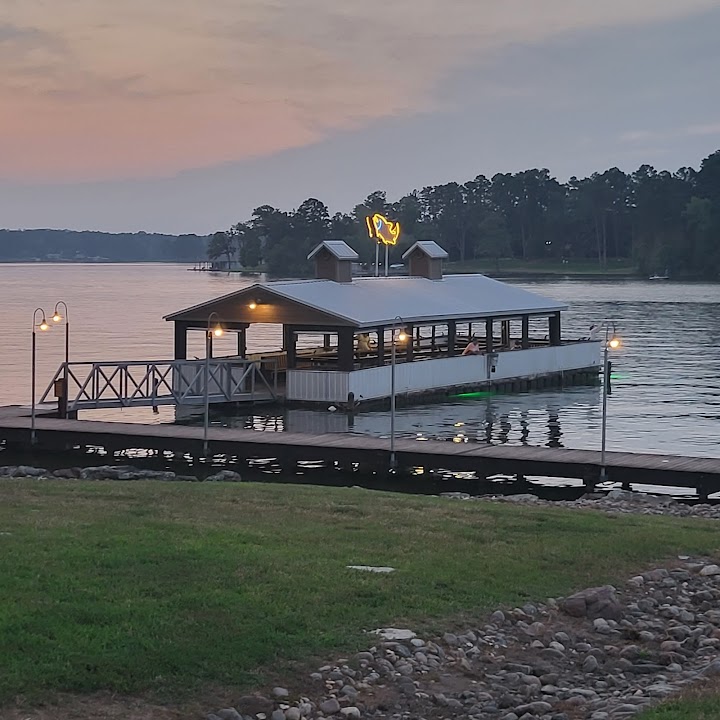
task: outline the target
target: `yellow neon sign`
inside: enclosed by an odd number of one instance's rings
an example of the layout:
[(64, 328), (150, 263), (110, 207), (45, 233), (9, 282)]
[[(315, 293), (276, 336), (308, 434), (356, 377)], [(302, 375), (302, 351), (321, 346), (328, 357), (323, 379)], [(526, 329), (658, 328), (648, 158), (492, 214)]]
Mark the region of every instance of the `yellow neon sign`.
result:
[(400, 234), (400, 223), (391, 221), (377, 212), (371, 216), (366, 216), (366, 224), (368, 229), (369, 237), (375, 239), (380, 243), (387, 245), (396, 245)]

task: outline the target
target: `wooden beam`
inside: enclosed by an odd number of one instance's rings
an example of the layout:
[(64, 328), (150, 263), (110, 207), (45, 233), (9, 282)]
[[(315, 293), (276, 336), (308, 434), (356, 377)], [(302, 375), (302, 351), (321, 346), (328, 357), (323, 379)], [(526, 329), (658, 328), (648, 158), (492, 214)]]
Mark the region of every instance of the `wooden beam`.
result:
[(522, 349), (529, 349), (530, 345), (529, 336), (529, 316), (525, 314), (522, 318), (522, 338), (521, 343)]
[(493, 318), (486, 318), (486, 352), (491, 354), (494, 350), (493, 323)]
[(455, 355), (456, 351), (455, 347), (457, 330), (457, 325), (455, 321), (448, 321), (448, 355), (452, 357)]
[(179, 360), (187, 360), (187, 323), (175, 322), (174, 327), (174, 359)]
[(354, 331), (352, 327), (338, 328), (338, 370), (348, 372), (353, 371), (354, 361)]
[(549, 318), (549, 340), (551, 346), (559, 346), (561, 343), (561, 323), (560, 312), (555, 312)]
[(384, 326), (377, 329), (377, 348), (378, 360), (377, 362), (378, 366), (383, 366), (385, 363), (385, 332), (386, 328)]

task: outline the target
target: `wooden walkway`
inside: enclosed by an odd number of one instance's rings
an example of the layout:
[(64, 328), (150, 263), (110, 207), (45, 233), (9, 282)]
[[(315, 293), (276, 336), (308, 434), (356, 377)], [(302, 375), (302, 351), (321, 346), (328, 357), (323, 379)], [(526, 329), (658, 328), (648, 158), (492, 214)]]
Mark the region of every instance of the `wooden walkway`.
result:
[[(526, 446), (494, 445), (399, 439), (395, 443), (398, 465), (402, 468), (422, 467), (428, 470), (441, 470), (475, 472), (480, 479), (496, 475), (545, 476), (563, 478), (579, 478), (592, 487), (599, 477), (601, 456), (599, 451)], [(286, 467), (299, 461), (321, 461), (349, 466), (356, 464), (371, 470), (388, 469), (390, 440), (350, 434), (320, 434), (278, 433), (213, 427), (208, 431), (212, 454), (230, 456), (240, 461), (251, 459), (276, 459), (279, 465)], [(57, 451), (101, 446), (110, 453), (135, 449), (162, 451), (202, 456), (203, 428), (168, 424), (150, 425), (36, 417), (36, 429), (39, 449)], [(696, 488), (701, 496), (720, 492), (720, 459), (622, 452), (607, 452), (606, 463), (609, 480), (626, 484), (646, 484)], [(22, 408), (0, 408), (0, 439), (19, 446), (29, 444), (30, 420)]]

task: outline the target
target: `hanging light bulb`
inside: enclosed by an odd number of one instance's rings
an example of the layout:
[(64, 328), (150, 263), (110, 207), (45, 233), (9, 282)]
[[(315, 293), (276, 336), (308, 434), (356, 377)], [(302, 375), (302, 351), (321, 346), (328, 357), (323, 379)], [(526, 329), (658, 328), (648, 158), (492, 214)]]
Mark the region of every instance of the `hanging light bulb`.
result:
[(217, 337), (221, 337), (224, 333), (224, 332), (223, 328), (219, 325), (217, 325), (213, 331), (214, 336)]
[(55, 311), (52, 317), (53, 322), (58, 323), (63, 319), (63, 316), (58, 312), (60, 311), (56, 310)]
[(248, 305), (249, 309), (253, 310), (257, 308), (257, 305), (256, 301), (252, 300)]
[(401, 328), (399, 333), (398, 336), (398, 341), (401, 342), (405, 342), (408, 338), (405, 328)]
[(47, 331), (50, 327), (45, 317), (43, 317), (38, 327), (41, 331)]

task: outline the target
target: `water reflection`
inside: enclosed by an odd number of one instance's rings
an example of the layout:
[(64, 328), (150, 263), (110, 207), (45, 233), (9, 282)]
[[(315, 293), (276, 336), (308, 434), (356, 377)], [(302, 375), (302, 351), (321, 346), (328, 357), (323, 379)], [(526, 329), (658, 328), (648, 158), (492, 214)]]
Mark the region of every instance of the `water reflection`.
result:
[[(420, 440), (435, 439), (472, 443), (546, 446), (559, 448), (567, 446), (591, 446), (600, 426), (599, 407), (600, 387), (582, 387), (553, 392), (506, 395), (488, 395), (478, 398), (456, 398), (446, 403), (422, 405), (399, 408), (396, 417), (396, 437)], [(267, 407), (249, 412), (226, 415), (213, 411), (212, 420), (214, 425), (261, 431), (304, 433), (308, 434), (353, 433), (387, 438), (390, 428), (390, 414), (387, 410), (366, 411), (353, 415), (322, 410)], [(201, 418), (197, 415), (191, 417), (183, 412), (182, 422), (199, 425)]]

